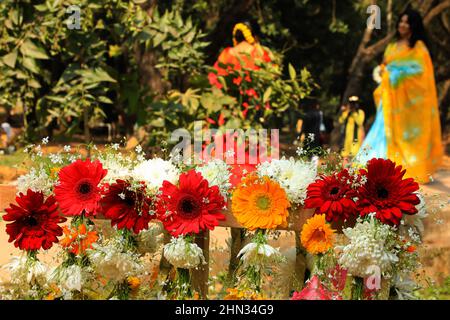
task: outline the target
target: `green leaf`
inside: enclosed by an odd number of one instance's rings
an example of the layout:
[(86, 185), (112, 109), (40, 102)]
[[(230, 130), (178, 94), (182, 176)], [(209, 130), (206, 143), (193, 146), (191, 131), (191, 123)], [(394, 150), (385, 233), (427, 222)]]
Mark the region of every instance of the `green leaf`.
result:
[(80, 70), (79, 73), (83, 78), (83, 81), (86, 83), (109, 82), (113, 82), (114, 83), (117, 81), (109, 75), (104, 69), (100, 68), (94, 68), (96, 69)]
[(37, 80), (33, 79), (29, 79), (28, 82), (28, 86), (32, 87), (33, 88), (37, 89), (41, 88), (41, 86), (39, 82)]
[(49, 56), (48, 56), (43, 48), (35, 44), (29, 39), (27, 39), (20, 47), (20, 52), (25, 56), (37, 59), (49, 59)]
[(65, 98), (57, 96), (46, 96), (45, 98), (51, 101), (57, 102), (63, 104), (66, 102)]
[(270, 87), (268, 87), (264, 93), (263, 96), (263, 103), (265, 103), (269, 101), (272, 91), (272, 88)]
[(102, 103), (112, 104), (113, 102), (112, 100), (105, 96), (100, 96), (99, 98), (98, 96), (98, 101)]
[(157, 33), (153, 39), (153, 46), (156, 47), (158, 46), (166, 39), (166, 35), (162, 33)]
[(17, 59), (18, 54), (17, 50), (14, 50), (14, 51), (2, 57), (3, 62), (8, 66), (12, 68), (15, 68), (15, 66)]
[(296, 79), (296, 72), (294, 67), (290, 64), (288, 65), (290, 66), (288, 66), (290, 78), (293, 80)]
[(23, 57), (22, 64), (24, 67), (33, 73), (37, 73), (36, 74), (40, 73), (40, 69), (37, 65), (35, 59), (34, 59), (30, 57)]
[(220, 103), (218, 103), (217, 99), (213, 96), (211, 94), (207, 93), (208, 94), (204, 94), (200, 99), (201, 104), (207, 109), (209, 113), (211, 113), (219, 111), (222, 109), (222, 104)]

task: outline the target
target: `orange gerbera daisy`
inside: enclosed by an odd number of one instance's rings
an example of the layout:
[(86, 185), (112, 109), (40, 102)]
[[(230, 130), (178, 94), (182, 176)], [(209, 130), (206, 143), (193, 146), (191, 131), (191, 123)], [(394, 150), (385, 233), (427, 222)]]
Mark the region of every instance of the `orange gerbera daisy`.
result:
[(333, 245), (334, 240), (335, 232), (331, 227), (326, 221), (325, 214), (315, 215), (309, 219), (307, 221), (303, 226), (301, 234), (301, 243), (310, 254), (319, 254), (324, 253), (330, 249)]
[(65, 236), (60, 242), (61, 246), (65, 248), (68, 248), (70, 252), (78, 255), (84, 253), (86, 249), (91, 248), (93, 243), (95, 243), (98, 239), (98, 235), (96, 231), (88, 231), (85, 224), (81, 224), (77, 227), (68, 228), (67, 226), (63, 226), (63, 232)]
[(233, 193), (232, 200), (232, 212), (240, 224), (249, 230), (262, 229), (273, 229), (279, 226), (287, 226), (287, 219), (289, 214), (288, 209), (290, 205), (284, 190), (277, 182), (271, 180), (267, 177), (260, 179), (255, 175), (251, 174), (246, 177)]

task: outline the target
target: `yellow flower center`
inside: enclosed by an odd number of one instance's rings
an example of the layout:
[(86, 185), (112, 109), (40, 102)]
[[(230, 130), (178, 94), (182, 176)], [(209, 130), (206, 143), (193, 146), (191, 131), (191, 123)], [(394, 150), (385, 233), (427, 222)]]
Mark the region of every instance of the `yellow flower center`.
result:
[(271, 201), (270, 198), (265, 195), (260, 195), (262, 196), (257, 197), (256, 201), (256, 205), (259, 209), (264, 210), (265, 210), (269, 209), (271, 205)]

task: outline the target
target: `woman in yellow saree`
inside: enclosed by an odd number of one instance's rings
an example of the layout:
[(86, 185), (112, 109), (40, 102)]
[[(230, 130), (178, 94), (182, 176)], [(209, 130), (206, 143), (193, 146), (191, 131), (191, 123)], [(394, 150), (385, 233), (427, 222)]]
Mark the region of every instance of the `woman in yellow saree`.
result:
[(357, 161), (362, 163), (374, 157), (388, 158), (403, 166), (407, 170), (406, 175), (414, 178), (420, 183), (430, 182), (431, 176), (440, 165), (443, 153), (437, 96), (432, 62), (427, 48), (425, 34), (420, 14), (414, 10), (408, 9), (401, 17), (397, 25), (397, 41), (388, 45), (384, 54), (384, 60), (381, 66), (381, 83), (373, 94), (377, 108), (377, 114), (374, 122), (357, 156)]

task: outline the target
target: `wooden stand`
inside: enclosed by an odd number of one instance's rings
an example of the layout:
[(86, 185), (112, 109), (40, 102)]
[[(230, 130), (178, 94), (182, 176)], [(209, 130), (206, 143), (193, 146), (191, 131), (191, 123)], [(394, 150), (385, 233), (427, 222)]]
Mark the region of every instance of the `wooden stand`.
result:
[[(314, 210), (306, 210), (302, 208), (298, 208), (290, 211), (288, 222), (288, 226), (278, 228), (281, 230), (294, 231), (296, 235), (296, 251), (295, 276), (294, 286), (296, 290), (300, 290), (303, 285), (306, 266), (306, 261), (305, 252), (300, 243), (300, 232), (304, 223), (313, 215)], [(228, 285), (233, 286), (235, 275), (239, 260), (237, 256), (243, 245), (243, 226), (239, 224), (231, 212), (230, 206), (224, 213), (226, 216), (226, 220), (220, 222), (219, 227), (230, 227), (232, 239), (229, 268), (227, 279)], [(194, 288), (199, 294), (200, 298), (207, 299), (208, 295), (209, 267), (209, 242), (210, 238), (209, 231), (205, 231), (196, 237), (196, 242), (203, 251), (206, 263), (193, 272), (193, 276), (192, 280)], [(11, 203), (15, 203), (16, 191), (16, 187), (9, 185), (0, 185), (0, 212), (3, 212), (6, 207)], [(163, 273), (168, 272), (170, 267), (163, 257), (160, 265)], [(170, 237), (167, 237), (165, 242), (170, 241)], [(96, 219), (101, 219), (101, 217), (96, 217)]]

